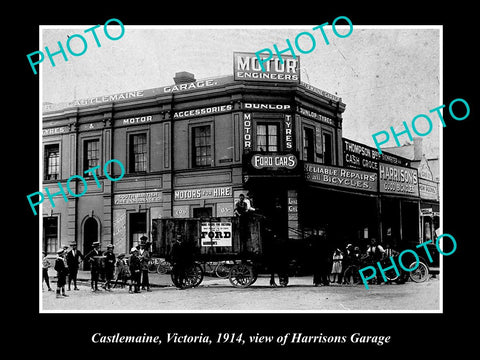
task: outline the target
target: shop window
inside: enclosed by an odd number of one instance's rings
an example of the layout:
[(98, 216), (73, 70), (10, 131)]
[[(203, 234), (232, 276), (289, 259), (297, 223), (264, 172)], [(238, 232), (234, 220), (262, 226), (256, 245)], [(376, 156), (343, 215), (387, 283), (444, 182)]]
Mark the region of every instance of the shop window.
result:
[(278, 137), (279, 132), (279, 128), (278, 124), (257, 123), (256, 128), (256, 151), (277, 152), (279, 149), (279, 135)]
[(44, 158), (44, 180), (54, 180), (59, 179), (60, 168), (59, 145), (57, 144), (45, 145)]
[(314, 160), (314, 129), (305, 127), (303, 129), (303, 160), (306, 161), (313, 162)]
[(331, 133), (324, 132), (322, 133), (323, 151), (323, 156), (324, 164), (328, 165), (332, 165), (333, 163), (333, 137)]
[(212, 158), (211, 125), (207, 125), (205, 126), (197, 126), (192, 128), (192, 163), (193, 167), (198, 167), (211, 166)]
[(198, 208), (193, 208), (193, 217), (196, 218), (208, 218), (212, 217), (212, 208), (210, 207), (202, 207)]
[[(100, 157), (99, 140), (86, 140), (84, 143), (83, 166), (85, 171), (100, 165)], [(92, 172), (85, 174), (87, 176), (93, 176)]]
[(130, 247), (134, 247), (138, 245), (142, 236), (146, 235), (147, 229), (147, 214), (144, 212), (140, 212), (138, 213), (131, 213), (129, 219)]
[(43, 220), (44, 245), (44, 250), (49, 254), (55, 253), (57, 249), (58, 239), (58, 217), (55, 216), (51, 217), (44, 217)]
[(133, 173), (138, 172), (145, 172), (147, 169), (147, 137), (145, 133), (141, 134), (136, 134), (130, 135), (130, 140), (129, 145), (130, 147), (129, 172)]

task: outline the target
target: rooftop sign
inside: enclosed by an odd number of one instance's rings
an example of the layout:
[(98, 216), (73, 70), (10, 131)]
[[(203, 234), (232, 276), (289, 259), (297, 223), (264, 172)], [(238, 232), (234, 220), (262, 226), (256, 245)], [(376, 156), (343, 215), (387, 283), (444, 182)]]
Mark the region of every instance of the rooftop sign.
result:
[(295, 59), (291, 56), (282, 55), (283, 64), (277, 55), (263, 64), (265, 71), (263, 71), (255, 54), (254, 53), (234, 52), (234, 80), (247, 81), (258, 81), (273, 82), (300, 83), (300, 62), (298, 57)]

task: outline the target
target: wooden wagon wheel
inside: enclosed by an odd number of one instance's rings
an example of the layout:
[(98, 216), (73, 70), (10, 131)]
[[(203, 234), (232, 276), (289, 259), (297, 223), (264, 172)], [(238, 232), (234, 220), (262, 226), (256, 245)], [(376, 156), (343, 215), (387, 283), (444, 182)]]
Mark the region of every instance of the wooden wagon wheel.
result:
[(201, 266), (196, 263), (185, 270), (184, 279), (182, 284), (179, 283), (176, 272), (174, 271), (171, 272), (171, 277), (172, 281), (176, 287), (181, 288), (188, 288), (197, 287), (203, 280), (204, 275)]
[(253, 283), (254, 279), (254, 274), (251, 266), (246, 264), (235, 264), (231, 269), (229, 275), (229, 280), (232, 285), (236, 287), (240, 287), (244, 288), (249, 286)]
[(202, 267), (198, 264), (196, 263), (186, 270), (185, 286), (188, 287), (197, 287), (203, 280), (204, 275), (203, 272)]

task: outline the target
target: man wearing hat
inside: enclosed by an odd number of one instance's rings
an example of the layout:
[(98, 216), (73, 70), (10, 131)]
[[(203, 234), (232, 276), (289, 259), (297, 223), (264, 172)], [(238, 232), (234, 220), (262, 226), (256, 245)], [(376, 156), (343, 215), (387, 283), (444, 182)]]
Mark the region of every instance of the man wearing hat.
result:
[(148, 238), (144, 235), (140, 238), (139, 251), (139, 256), (141, 264), (141, 282), (142, 290), (147, 290), (148, 292), (151, 291), (150, 288), (148, 273), (148, 267), (150, 259), (150, 254), (148, 250), (148, 246), (147, 240)]
[(186, 271), (189, 266), (193, 263), (193, 254), (191, 250), (183, 240), (181, 234), (176, 234), (176, 241), (173, 243), (170, 254), (171, 261), (173, 265), (172, 272), (173, 274), (174, 284), (177, 288), (182, 289), (184, 288), (185, 276)]
[(141, 266), (141, 262), (138, 254), (138, 250), (136, 247), (132, 247), (130, 252), (131, 252), (130, 258), (129, 261), (129, 267), (131, 275), (131, 279), (129, 287), (129, 292), (132, 293), (132, 286), (134, 286), (134, 292), (136, 293), (140, 293), (140, 288)]
[(111, 281), (112, 281), (114, 277), (115, 263), (116, 259), (114, 254), (113, 251), (114, 246), (112, 244), (108, 244), (107, 246), (107, 250), (104, 254), (105, 258), (105, 280), (106, 280), (103, 286), (102, 286), (105, 290), (110, 291), (111, 289)]
[(102, 256), (102, 252), (99, 250), (100, 244), (99, 242), (95, 242), (92, 244), (93, 248), (86, 256), (85, 254), (85, 259), (90, 262), (91, 268), (91, 289), (95, 292), (99, 290), (98, 288), (98, 284), (100, 269), (99, 257)]
[(74, 284), (74, 290), (79, 290), (77, 286), (77, 277), (79, 266), (80, 260), (83, 260), (84, 258), (81, 252), (77, 248), (76, 242), (70, 242), (71, 250), (66, 253), (66, 258), (67, 266), (69, 271), (68, 284), (68, 291), (72, 290), (71, 289), (71, 285), (72, 279)]
[(57, 271), (57, 281), (56, 298), (68, 297), (66, 296), (69, 296), (65, 294), (65, 290), (66, 278), (68, 273), (68, 269), (66, 266), (64, 259), (65, 254), (65, 250), (62, 248), (57, 251), (57, 257), (55, 261), (54, 269)]

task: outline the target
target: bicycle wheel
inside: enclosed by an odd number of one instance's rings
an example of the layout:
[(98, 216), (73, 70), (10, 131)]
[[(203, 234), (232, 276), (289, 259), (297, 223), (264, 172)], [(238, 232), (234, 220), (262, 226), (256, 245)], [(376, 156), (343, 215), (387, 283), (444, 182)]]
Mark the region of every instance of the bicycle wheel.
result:
[(148, 271), (149, 273), (153, 273), (156, 272), (157, 266), (156, 261), (155, 259), (151, 259), (148, 264)]
[(230, 270), (230, 266), (223, 262), (220, 262), (216, 265), (215, 270), (215, 275), (220, 278), (228, 278)]
[[(418, 266), (415, 270), (410, 273), (410, 279), (413, 281), (418, 283), (423, 282), (428, 279), (429, 275), (429, 270), (427, 266), (423, 262), (419, 262)], [(409, 268), (413, 268), (417, 262), (413, 262), (409, 267)]]
[(169, 263), (165, 260), (160, 260), (156, 268), (156, 272), (159, 274), (168, 274), (171, 270), (171, 264)]

